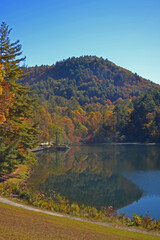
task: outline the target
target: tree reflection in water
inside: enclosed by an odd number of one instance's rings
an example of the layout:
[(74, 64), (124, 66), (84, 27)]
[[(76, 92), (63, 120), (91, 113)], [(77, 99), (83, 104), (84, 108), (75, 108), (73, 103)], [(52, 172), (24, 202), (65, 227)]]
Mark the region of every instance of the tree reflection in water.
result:
[(30, 186), (35, 189), (43, 190), (47, 195), (52, 190), (64, 196), (72, 202), (93, 206), (99, 208), (103, 206), (108, 207), (110, 204), (116, 208), (120, 208), (129, 204), (136, 200), (140, 199), (142, 195), (142, 191), (133, 183), (125, 177), (123, 173), (142, 170), (145, 171), (152, 169), (160, 169), (160, 165), (159, 161), (160, 157), (160, 151), (158, 146), (136, 145), (120, 145), (104, 144), (106, 145), (88, 146), (80, 146), (72, 148), (67, 152), (46, 152), (39, 155), (39, 165), (34, 168), (33, 173), (29, 181)]

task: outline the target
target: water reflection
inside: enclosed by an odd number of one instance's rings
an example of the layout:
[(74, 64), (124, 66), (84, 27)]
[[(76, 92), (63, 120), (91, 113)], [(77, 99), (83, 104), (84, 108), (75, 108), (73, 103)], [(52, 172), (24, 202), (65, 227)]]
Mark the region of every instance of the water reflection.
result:
[(136, 199), (140, 198), (141, 192), (136, 186), (122, 176), (117, 174), (108, 177), (102, 174), (96, 174), (88, 169), (80, 173), (78, 173), (71, 170), (62, 175), (57, 176), (55, 175), (50, 175), (45, 182), (39, 187), (47, 193), (49, 193), (50, 189), (54, 189), (57, 192), (64, 196), (72, 202), (78, 202), (79, 204), (83, 204), (93, 206), (99, 208), (103, 206), (113, 205), (118, 208), (130, 203)]
[[(138, 172), (142, 172), (146, 173), (151, 170), (153, 172), (158, 169), (160, 169), (160, 150), (158, 145), (110, 145), (104, 145), (75, 147), (66, 152), (47, 152), (39, 155), (39, 165), (35, 167), (32, 175), (28, 183), (35, 189), (40, 189), (48, 194), (50, 190), (54, 190), (64, 196), (72, 202), (77, 202), (80, 204), (90, 205), (98, 207), (112, 205), (117, 208), (121, 208), (141, 199), (145, 191), (146, 177), (143, 180), (135, 176)], [(160, 179), (159, 174), (156, 179)], [(151, 183), (151, 189), (154, 183)]]
[(160, 210), (159, 206), (160, 200), (160, 190), (159, 186), (160, 180), (160, 171), (158, 170), (156, 171), (151, 170), (147, 171), (143, 171), (127, 173), (124, 173), (125, 177), (141, 189), (143, 193), (142, 197), (137, 201), (135, 201), (131, 204), (119, 210), (118, 213), (120, 213), (125, 212), (127, 216), (132, 216), (135, 212), (140, 215), (145, 215), (147, 214), (156, 219), (160, 219)]

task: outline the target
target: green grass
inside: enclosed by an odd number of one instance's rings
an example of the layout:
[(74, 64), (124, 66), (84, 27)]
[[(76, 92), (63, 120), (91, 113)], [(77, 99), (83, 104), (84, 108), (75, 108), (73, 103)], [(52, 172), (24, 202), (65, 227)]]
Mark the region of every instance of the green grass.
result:
[(43, 240), (49, 240), (47, 239), (60, 240), (64, 239), (67, 240), (102, 240), (106, 239), (117, 240), (131, 240), (135, 239), (158, 240), (159, 237), (143, 234), (133, 232), (129, 232), (125, 230), (114, 229), (114, 228), (97, 225), (90, 223), (81, 222), (74, 220), (51, 216), (22, 209), (1, 203), (0, 204), (0, 239), (19, 240)]

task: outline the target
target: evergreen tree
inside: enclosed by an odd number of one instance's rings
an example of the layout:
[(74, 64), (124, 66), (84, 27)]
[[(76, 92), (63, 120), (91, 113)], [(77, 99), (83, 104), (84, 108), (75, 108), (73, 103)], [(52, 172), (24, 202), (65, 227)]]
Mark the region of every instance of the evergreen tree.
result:
[(28, 87), (24, 87), (21, 83), (16, 82), (24, 77), (23, 68), (19, 65), (24, 61), (25, 57), (20, 57), (22, 53), (21, 46), (18, 41), (11, 43), (9, 36), (11, 31), (6, 23), (2, 22), (0, 29), (0, 60), (1, 72), (5, 72), (3, 73), (3, 80), (1, 76), (1, 87), (2, 89), (0, 93), (0, 113), (4, 120), (0, 122), (0, 169), (4, 171), (11, 171), (14, 166), (18, 163), (26, 160), (31, 161), (36, 158), (28, 149), (32, 148), (37, 145), (37, 137), (38, 129), (37, 125), (32, 123), (33, 112), (35, 101), (35, 99), (29, 97), (31, 92)]

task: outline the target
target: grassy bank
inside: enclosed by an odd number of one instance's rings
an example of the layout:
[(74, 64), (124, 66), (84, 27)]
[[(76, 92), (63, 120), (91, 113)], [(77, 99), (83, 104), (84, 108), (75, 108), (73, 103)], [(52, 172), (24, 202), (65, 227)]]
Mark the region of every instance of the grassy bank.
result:
[(46, 214), (37, 213), (0, 203), (0, 239), (11, 240), (29, 240), (33, 239), (39, 240), (44, 239), (46, 240), (51, 239), (58, 240), (62, 239), (69, 240), (95, 240), (99, 239), (104, 240), (108, 239), (117, 240), (132, 240), (136, 239), (157, 240), (160, 238), (159, 237), (142, 234), (133, 232), (129, 232), (124, 230), (120, 230), (108, 227), (101, 226), (89, 223), (78, 222), (78, 221), (68, 219), (44, 215)]

